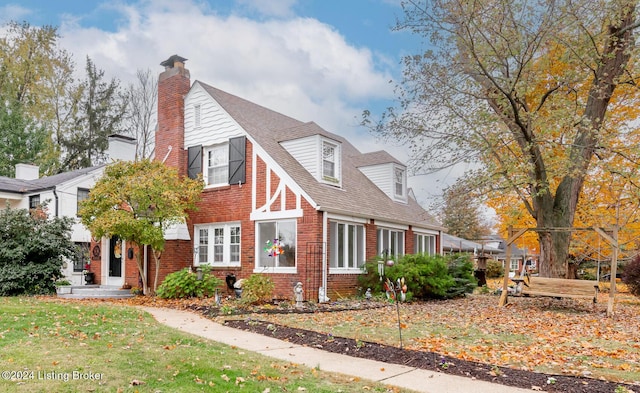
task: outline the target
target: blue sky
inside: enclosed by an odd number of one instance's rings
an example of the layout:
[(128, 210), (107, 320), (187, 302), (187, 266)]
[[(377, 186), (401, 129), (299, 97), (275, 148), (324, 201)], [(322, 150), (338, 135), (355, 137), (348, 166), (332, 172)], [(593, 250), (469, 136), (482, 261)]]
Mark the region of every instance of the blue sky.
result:
[[(407, 149), (378, 141), (357, 123), (364, 109), (379, 113), (394, 102), (394, 83), (400, 80), (402, 56), (421, 52), (421, 39), (409, 33), (391, 30), (402, 13), (399, 0), (124, 0), (116, 1), (80, 0), (0, 0), (0, 21), (25, 21), (36, 26), (47, 24), (59, 27), (61, 47), (72, 53), (80, 73), (87, 55), (110, 77), (116, 77), (124, 83), (133, 82), (137, 69), (148, 69), (159, 74), (162, 70), (160, 63), (171, 55), (178, 54), (186, 58), (192, 81), (198, 80), (303, 121), (314, 121), (327, 130), (345, 136), (363, 153), (385, 149), (402, 161), (408, 161)], [(456, 173), (448, 172), (429, 176), (412, 176), (408, 182), (425, 207), (443, 186), (454, 182)]]

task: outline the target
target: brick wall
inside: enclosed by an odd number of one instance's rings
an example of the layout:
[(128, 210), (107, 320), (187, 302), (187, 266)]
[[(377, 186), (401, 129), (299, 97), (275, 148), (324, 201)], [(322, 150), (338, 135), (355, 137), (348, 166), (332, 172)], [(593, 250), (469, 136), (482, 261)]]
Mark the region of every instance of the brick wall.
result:
[(189, 71), (179, 62), (175, 67), (166, 69), (159, 77), (158, 86), (158, 126), (155, 136), (155, 160), (162, 160), (166, 159), (165, 163), (170, 166), (178, 168), (180, 175), (186, 175), (186, 153), (184, 150), (184, 97), (188, 92), (190, 88), (190, 78)]

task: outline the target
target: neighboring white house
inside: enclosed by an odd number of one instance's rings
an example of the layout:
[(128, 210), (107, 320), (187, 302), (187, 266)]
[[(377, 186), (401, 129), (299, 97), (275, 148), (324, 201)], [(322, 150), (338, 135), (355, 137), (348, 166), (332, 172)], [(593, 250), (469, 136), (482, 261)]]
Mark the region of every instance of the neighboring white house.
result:
[[(84, 285), (82, 272), (89, 259), (89, 249), (91, 241), (91, 235), (88, 229), (81, 224), (78, 215), (79, 203), (88, 197), (89, 191), (103, 174), (105, 164), (45, 177), (39, 177), (39, 166), (27, 164), (17, 164), (15, 178), (0, 177), (0, 200), (12, 208), (29, 209), (35, 208), (42, 204), (46, 204), (49, 217), (71, 217), (75, 222), (72, 227), (71, 239), (83, 252), (84, 257), (74, 261), (70, 261), (63, 266), (63, 275), (74, 285)], [(108, 162), (118, 160), (133, 160), (135, 155), (135, 139), (119, 135), (113, 135), (109, 137)]]

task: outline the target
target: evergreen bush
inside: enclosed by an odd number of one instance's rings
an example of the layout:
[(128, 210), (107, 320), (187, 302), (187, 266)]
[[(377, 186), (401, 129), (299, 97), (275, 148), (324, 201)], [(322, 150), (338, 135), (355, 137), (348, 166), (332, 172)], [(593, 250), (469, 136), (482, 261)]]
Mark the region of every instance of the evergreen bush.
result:
[[(473, 275), (473, 265), (469, 256), (444, 257), (439, 255), (407, 254), (390, 266), (385, 265), (385, 279), (389, 279), (395, 283), (400, 278), (404, 277), (407, 288), (407, 299), (422, 299), (445, 298), (460, 296), (466, 293), (472, 293), (478, 283)], [(383, 284), (378, 271), (378, 258), (365, 262), (366, 273), (358, 277), (360, 287), (364, 290), (370, 287), (373, 293), (384, 292)]]
[(72, 260), (75, 256), (76, 249), (70, 237), (72, 221), (70, 218), (53, 217), (49, 219), (43, 207), (29, 211), (25, 209), (11, 209), (7, 206), (0, 214), (0, 296), (32, 295), (51, 294), (56, 292), (56, 282), (63, 277), (61, 270), (64, 260)]
[(467, 293), (472, 293), (477, 286), (477, 281), (474, 275), (474, 269), (472, 260), (470, 255), (466, 254), (458, 254), (448, 257), (448, 272), (455, 282), (448, 290), (445, 297), (451, 298), (463, 296)]
[(448, 267), (445, 258), (439, 255), (409, 254), (404, 256), (392, 266), (385, 268), (385, 275), (394, 282), (399, 278), (404, 277), (408, 289), (407, 291), (414, 298), (422, 299), (446, 297), (448, 290), (455, 284), (454, 280), (448, 271)]
[(367, 288), (371, 289), (372, 293), (380, 293), (383, 291), (382, 282), (380, 279), (380, 276), (378, 272), (378, 263), (379, 259), (375, 258), (367, 261), (363, 267), (366, 273), (358, 275), (358, 282), (363, 294)]
[(167, 275), (162, 283), (158, 288), (156, 295), (166, 299), (189, 298), (196, 297), (200, 298), (214, 296), (216, 288), (221, 287), (222, 280), (210, 274), (211, 267), (205, 265), (201, 265), (202, 273), (202, 279), (198, 281), (198, 274), (187, 268), (181, 270)]

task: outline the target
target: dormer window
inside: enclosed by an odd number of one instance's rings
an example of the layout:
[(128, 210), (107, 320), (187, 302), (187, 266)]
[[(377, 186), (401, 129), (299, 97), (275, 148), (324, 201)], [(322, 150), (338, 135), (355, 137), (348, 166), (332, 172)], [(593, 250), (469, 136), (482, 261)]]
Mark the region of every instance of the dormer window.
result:
[(341, 166), (340, 159), (341, 155), (340, 148), (340, 144), (334, 142), (327, 139), (321, 138), (320, 141), (320, 180), (324, 183), (336, 186), (341, 186)]
[(283, 147), (320, 183), (337, 187), (341, 187), (342, 183), (341, 142), (335, 140), (319, 134), (280, 142)]
[(406, 169), (396, 166), (394, 169), (394, 193), (397, 198), (405, 198), (406, 182)]
[(323, 178), (336, 178), (335, 168), (336, 168), (335, 160), (336, 154), (336, 146), (332, 144), (325, 141), (322, 146), (322, 162)]

